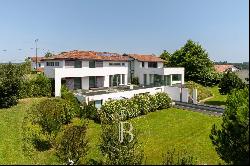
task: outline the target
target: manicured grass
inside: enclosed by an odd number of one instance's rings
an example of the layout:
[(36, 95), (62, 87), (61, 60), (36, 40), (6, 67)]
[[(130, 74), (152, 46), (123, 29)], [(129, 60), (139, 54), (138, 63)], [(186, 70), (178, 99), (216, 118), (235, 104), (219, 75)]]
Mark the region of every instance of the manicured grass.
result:
[[(184, 110), (173, 108), (167, 110), (163, 110), (156, 112), (149, 113), (148, 115), (143, 116), (130, 120), (134, 128), (139, 131), (139, 139), (143, 146), (146, 159), (145, 164), (162, 164), (162, 154), (166, 152), (168, 148), (169, 149), (183, 150), (184, 148), (189, 153), (193, 155), (197, 160), (197, 164), (215, 164), (224, 163), (219, 158), (211, 143), (209, 136), (211, 128), (214, 123), (219, 124), (221, 121), (221, 117), (210, 116), (201, 113)], [(100, 130), (100, 125), (96, 124), (91, 121), (89, 126), (91, 131), (90, 138), (92, 138), (91, 145), (91, 150), (94, 151), (86, 157), (97, 159), (101, 156), (97, 146), (99, 138)]]
[(204, 102), (206, 104), (212, 105), (225, 106), (226, 104), (227, 95), (222, 95), (219, 93), (218, 86), (214, 86), (216, 87), (212, 87), (211, 90), (214, 96), (213, 97), (209, 99)]
[[(136, 130), (139, 130), (139, 139), (142, 143), (146, 159), (146, 164), (162, 164), (162, 153), (166, 152), (167, 149), (174, 148), (177, 150), (185, 149), (192, 155), (197, 158), (198, 164), (217, 164), (222, 162), (218, 157), (213, 147), (209, 138), (211, 127), (215, 122), (217, 124), (221, 122), (221, 118), (200, 113), (172, 108), (171, 109), (158, 111), (130, 120)], [(0, 109), (0, 164), (59, 164), (53, 150), (41, 152), (35, 157), (37, 159), (30, 159), (26, 156), (24, 154), (22, 150), (22, 122), (27, 110), (32, 103), (40, 99), (27, 99), (22, 101), (16, 106), (9, 109)], [(92, 159), (100, 160), (101, 154), (98, 148), (101, 130), (100, 125), (90, 121), (89, 124), (89, 128), (87, 134), (89, 141), (90, 150), (85, 160)]]

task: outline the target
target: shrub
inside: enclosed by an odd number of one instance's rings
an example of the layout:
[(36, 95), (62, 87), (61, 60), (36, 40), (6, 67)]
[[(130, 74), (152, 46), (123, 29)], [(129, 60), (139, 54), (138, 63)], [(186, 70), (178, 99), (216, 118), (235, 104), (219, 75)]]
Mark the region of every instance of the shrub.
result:
[(23, 81), (21, 85), (20, 97), (22, 98), (33, 97), (39, 97), (46, 96), (50, 97), (52, 93), (52, 84), (51, 80), (42, 74), (35, 74), (33, 75), (26, 75), (26, 76)]
[(90, 104), (84, 103), (83, 102), (82, 107), (80, 111), (80, 117), (87, 118), (94, 120), (95, 122), (99, 122), (100, 121), (98, 117), (98, 111), (93, 102), (88, 103)]
[(245, 86), (244, 82), (233, 72), (229, 71), (228, 72), (224, 74), (219, 84), (219, 92), (222, 94), (227, 94), (231, 92), (231, 90), (236, 89), (243, 89)]
[(130, 118), (136, 117), (140, 115), (145, 115), (149, 113), (150, 112), (157, 111), (155, 110), (160, 109), (169, 108), (171, 105), (171, 100), (166, 93), (158, 93), (154, 95), (144, 94), (136, 95), (133, 97), (129, 99), (115, 100), (110, 100), (104, 103), (101, 108), (99, 112), (97, 113), (99, 117), (99, 120), (104, 123), (108, 123), (113, 121), (126, 120)]
[(81, 110), (79, 101), (77, 99), (71, 91), (64, 85), (63, 85), (61, 89), (61, 98), (66, 100), (71, 103), (72, 106), (74, 110), (74, 112), (76, 112), (78, 116), (80, 116), (80, 112)]
[(17, 104), (19, 97), (20, 88), (23, 75), (22, 70), (20, 70), (20, 66), (9, 63), (9, 64), (4, 65), (0, 65), (0, 108), (8, 108), (12, 106)]
[(37, 104), (36, 109), (34, 112), (36, 118), (34, 122), (40, 125), (41, 125), (42, 129), (50, 134), (53, 132), (57, 133), (62, 125), (67, 124), (69, 123), (72, 118), (76, 116), (77, 113), (75, 112), (74, 108), (71, 103), (63, 99), (59, 98), (50, 98), (46, 99)]
[(87, 126), (86, 122), (83, 121), (77, 118), (74, 118), (71, 123), (63, 127), (59, 134), (57, 136), (56, 140), (57, 144), (56, 148), (57, 152), (56, 152), (58, 157), (64, 162), (67, 163), (69, 159), (73, 161), (75, 165), (80, 163), (80, 159), (86, 155), (88, 150), (88, 141), (86, 137)]
[(192, 81), (188, 81), (185, 85), (185, 88), (186, 86), (189, 90), (190, 91), (190, 95), (192, 95), (192, 89), (197, 89), (198, 97), (197, 95), (197, 100), (199, 101), (209, 97), (213, 96), (213, 94), (211, 90), (210, 89), (210, 88), (205, 87), (199, 84)]
[(99, 114), (101, 122), (106, 123), (108, 123), (117, 120), (125, 120), (127, 119), (127, 115), (126, 111), (124, 107), (126, 100), (127, 99), (123, 99), (121, 100), (110, 100), (104, 103), (101, 108), (100, 114)]
[(133, 102), (135, 102), (138, 106), (138, 108), (141, 114), (144, 115), (145, 115), (151, 111), (151, 106), (150, 95), (146, 94), (142, 94), (144, 95), (136, 95), (132, 98)]
[(101, 140), (100, 149), (103, 155), (105, 160), (103, 161), (105, 165), (137, 165), (142, 164), (143, 156), (143, 152), (141, 146), (142, 145), (138, 143), (137, 135), (139, 134), (137, 132), (133, 132), (133, 136), (134, 136), (131, 142), (130, 141), (130, 136), (125, 134), (123, 142), (119, 142), (119, 123), (114, 123), (110, 125), (102, 125), (102, 129)]
[(155, 96), (155, 105), (158, 107), (155, 109), (165, 109), (171, 107), (171, 101), (170, 97), (165, 93), (162, 92), (158, 93), (157, 93), (153, 96)]
[(176, 150), (174, 149), (172, 150), (168, 150), (166, 154), (163, 155), (163, 165), (195, 165), (196, 163), (196, 161), (193, 156), (187, 153), (187, 151), (183, 150), (185, 151), (176, 152)]
[(221, 127), (217, 128), (217, 126), (213, 125), (210, 136), (210, 138), (220, 158), (230, 164), (242, 165), (243, 164), (249, 165), (249, 90), (250, 89), (246, 88), (241, 90), (232, 90), (232, 94), (228, 95), (226, 105), (226, 109), (223, 115), (223, 119)]

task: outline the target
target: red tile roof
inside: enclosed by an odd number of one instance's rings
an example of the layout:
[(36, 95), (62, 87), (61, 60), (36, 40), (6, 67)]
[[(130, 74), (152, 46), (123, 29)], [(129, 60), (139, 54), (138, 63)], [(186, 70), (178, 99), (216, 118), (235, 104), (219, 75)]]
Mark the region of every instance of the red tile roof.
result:
[(44, 68), (40, 67), (41, 68), (37, 68), (36, 71), (39, 72), (44, 72)]
[(63, 52), (59, 54), (48, 58), (44, 58), (43, 60), (62, 60), (66, 59), (71, 60), (94, 60), (111, 61), (128, 61), (128, 57), (120, 55), (116, 53), (101, 52), (87, 51), (80, 51), (74, 50), (76, 51)]
[[(32, 62), (36, 62), (36, 57), (35, 56), (33, 57), (29, 57), (29, 60), (30, 58)], [(41, 62), (42, 59), (44, 59), (44, 57), (37, 57), (37, 62)]]
[(226, 71), (231, 68), (235, 66), (232, 65), (214, 65), (216, 71), (221, 73)]
[(139, 61), (148, 62), (164, 62), (164, 60), (159, 57), (158, 57), (154, 55), (146, 55), (132, 54), (128, 54), (128, 56), (135, 59)]

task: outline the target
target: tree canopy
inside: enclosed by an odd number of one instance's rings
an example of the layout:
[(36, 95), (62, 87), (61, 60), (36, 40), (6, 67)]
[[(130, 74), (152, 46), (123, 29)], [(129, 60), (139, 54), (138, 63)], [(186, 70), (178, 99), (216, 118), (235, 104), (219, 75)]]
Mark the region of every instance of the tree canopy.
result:
[(201, 45), (191, 40), (188, 40), (185, 45), (178, 50), (176, 50), (170, 57), (169, 54), (165, 50), (161, 56), (164, 60), (169, 59), (169, 62), (165, 62), (169, 65), (167, 66), (178, 67), (184, 67), (185, 69), (185, 80), (188, 81), (193, 81), (200, 84), (207, 86), (211, 86), (217, 84), (219, 79), (220, 78), (218, 72), (217, 74), (214, 68), (214, 64), (209, 58), (207, 51), (203, 49)]

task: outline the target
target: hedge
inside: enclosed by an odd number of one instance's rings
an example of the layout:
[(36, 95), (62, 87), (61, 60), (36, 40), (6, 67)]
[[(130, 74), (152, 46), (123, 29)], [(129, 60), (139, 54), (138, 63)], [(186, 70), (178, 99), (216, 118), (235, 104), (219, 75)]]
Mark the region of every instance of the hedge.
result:
[(100, 110), (95, 109), (93, 105), (86, 105), (88, 104), (83, 105), (82, 114), (85, 114), (85, 117), (104, 123), (108, 123), (114, 121), (122, 121), (142, 115), (145, 115), (149, 113), (149, 112), (153, 112), (157, 110), (169, 108), (171, 105), (171, 100), (167, 94), (165, 93), (159, 92), (161, 93), (157, 93), (154, 95), (146, 94), (136, 95), (133, 97), (129, 99), (114, 100), (110, 100), (104, 103), (100, 109)]

